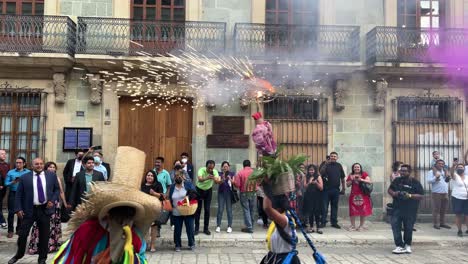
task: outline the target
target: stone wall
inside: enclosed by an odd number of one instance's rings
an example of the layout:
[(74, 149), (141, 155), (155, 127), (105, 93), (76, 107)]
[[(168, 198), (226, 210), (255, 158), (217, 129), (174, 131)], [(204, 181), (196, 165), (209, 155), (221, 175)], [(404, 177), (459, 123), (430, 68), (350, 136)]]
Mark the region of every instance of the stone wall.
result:
[(113, 17), (113, 0), (60, 0), (60, 15), (77, 16), (86, 16), (90, 17), (94, 16), (103, 17)]
[[(352, 164), (356, 162), (361, 164), (364, 171), (368, 172), (374, 184), (374, 189), (372, 196), (375, 217), (380, 217), (382, 212), (383, 205), (384, 167), (385, 154), (384, 149), (384, 114), (381, 112), (375, 112), (373, 104), (375, 94), (371, 86), (363, 74), (355, 73), (346, 81), (347, 85), (345, 104), (345, 109), (340, 112), (333, 111), (331, 123), (333, 124), (333, 144), (329, 144), (329, 149), (336, 151), (339, 155), (339, 161), (346, 169), (346, 176), (350, 173)], [(346, 198), (340, 197), (340, 216), (345, 217), (349, 216), (348, 209), (348, 199), (350, 190), (348, 187)]]

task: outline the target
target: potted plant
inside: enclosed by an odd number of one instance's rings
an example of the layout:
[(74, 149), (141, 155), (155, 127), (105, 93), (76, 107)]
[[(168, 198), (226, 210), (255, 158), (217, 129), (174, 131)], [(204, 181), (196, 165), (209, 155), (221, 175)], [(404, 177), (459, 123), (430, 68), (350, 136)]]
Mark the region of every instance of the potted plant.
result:
[(305, 162), (308, 156), (302, 155), (296, 155), (286, 160), (282, 159), (280, 156), (280, 152), (282, 148), (278, 148), (276, 155), (274, 157), (270, 156), (264, 156), (261, 158), (262, 162), (262, 167), (256, 168), (250, 176), (249, 179), (250, 181), (254, 181), (258, 183), (264, 181), (271, 183), (272, 187), (273, 194), (276, 195), (283, 194), (291, 192), (295, 190), (295, 175), (300, 172), (299, 165)]

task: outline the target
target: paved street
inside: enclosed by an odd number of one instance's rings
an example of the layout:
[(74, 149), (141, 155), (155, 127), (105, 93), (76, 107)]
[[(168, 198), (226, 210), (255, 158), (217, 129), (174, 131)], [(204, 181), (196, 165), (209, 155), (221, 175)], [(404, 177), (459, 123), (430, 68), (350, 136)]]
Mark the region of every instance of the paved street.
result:
[[(414, 253), (410, 255), (394, 255), (390, 253), (392, 247), (374, 246), (321, 246), (320, 250), (325, 256), (329, 264), (333, 264), (378, 263), (378, 264), (395, 263), (433, 264), (440, 263), (468, 263), (468, 253), (466, 248), (458, 247), (454, 248), (428, 247), (421, 247), (415, 246), (413, 249)], [(211, 248), (199, 248), (194, 252), (187, 249), (179, 253), (175, 253), (172, 248), (160, 248), (158, 253), (148, 253), (148, 257), (149, 263), (219, 264), (250, 264), (259, 263), (267, 251), (263, 249), (256, 249), (240, 247), (230, 248), (231, 247)], [(5, 263), (12, 255), (15, 249), (15, 243), (0, 243), (0, 262)], [(315, 263), (312, 258), (310, 248), (300, 247), (299, 250), (302, 263)], [(27, 255), (18, 263), (37, 263), (37, 256), (31, 256)], [(53, 255), (48, 256), (50, 263)]]

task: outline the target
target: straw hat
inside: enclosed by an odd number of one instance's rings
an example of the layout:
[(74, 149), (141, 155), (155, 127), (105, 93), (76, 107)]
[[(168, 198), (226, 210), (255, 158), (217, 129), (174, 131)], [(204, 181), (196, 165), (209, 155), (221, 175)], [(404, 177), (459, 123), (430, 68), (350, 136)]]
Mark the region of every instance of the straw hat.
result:
[(69, 231), (74, 231), (85, 221), (92, 218), (97, 218), (101, 219), (107, 214), (110, 209), (120, 206), (127, 206), (135, 208), (136, 212), (134, 223), (141, 231), (145, 232), (154, 220), (158, 217), (161, 210), (161, 202), (156, 198), (140, 191), (141, 181), (144, 170), (144, 165), (146, 156), (144, 152), (132, 147), (123, 146), (117, 148), (114, 172), (110, 182), (100, 182), (92, 183), (90, 192), (86, 194), (81, 204), (77, 207), (70, 220), (69, 225)]

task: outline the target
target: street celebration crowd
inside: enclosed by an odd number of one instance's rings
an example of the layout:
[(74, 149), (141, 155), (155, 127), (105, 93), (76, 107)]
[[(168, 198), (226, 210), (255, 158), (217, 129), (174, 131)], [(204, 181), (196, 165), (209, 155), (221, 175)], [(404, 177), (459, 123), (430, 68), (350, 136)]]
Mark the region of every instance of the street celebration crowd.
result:
[[(338, 162), (338, 153), (332, 151), (320, 165), (301, 165), (301, 172), (296, 175), (296, 190), (279, 199), (272, 199), (261, 186), (247, 180), (253, 171), (250, 160), (245, 160), (240, 171), (235, 172), (228, 161), (222, 161), (219, 172), (213, 160), (207, 160), (205, 166), (195, 170), (187, 153), (182, 153), (179, 159), (168, 165), (163, 157), (155, 157), (154, 168), (142, 175), (141, 191), (146, 193), (161, 201), (164, 209), (158, 218), (154, 220), (147, 238), (147, 251), (156, 252), (156, 240), (160, 235), (161, 226), (168, 223), (172, 230), (176, 253), (182, 249), (181, 239), (183, 226), (185, 226), (189, 249), (195, 250), (195, 237), (201, 233), (210, 235), (210, 211), (214, 186), (217, 186), (217, 211), (215, 232), (233, 232), (233, 204), (240, 203), (243, 212), (244, 227), (239, 231), (253, 234), (256, 221), (257, 214), (267, 232), (268, 247), (270, 252), (261, 263), (273, 263), (270, 256), (281, 257), (293, 250), (290, 233), (295, 233), (284, 216), (285, 208), (294, 209), (307, 232), (321, 234), (328, 223), (328, 211), (330, 207), (330, 227), (341, 229), (337, 216), (340, 195), (345, 194), (346, 188), (350, 189), (349, 202), (350, 224), (345, 228), (349, 231), (367, 231), (366, 218), (372, 214), (372, 181), (370, 176), (359, 163), (352, 164), (350, 173), (346, 176), (343, 166)], [(112, 176), (109, 164), (104, 162), (102, 150), (92, 146), (89, 150), (77, 150), (75, 158), (68, 161), (62, 173), (57, 173), (57, 166), (53, 161), (45, 162), (37, 157), (29, 167), (24, 157), (17, 157), (13, 169), (6, 161), (6, 151), (0, 148), (0, 193), (2, 202), (7, 193), (8, 209), (7, 218), (0, 212), (0, 223), (2, 228), (7, 229), (7, 238), (12, 239), (16, 233), (18, 248), (16, 254), (8, 263), (15, 263), (27, 253), (39, 255), (39, 263), (46, 263), (47, 253), (57, 251), (62, 241), (61, 223), (69, 220), (70, 214), (82, 201), (83, 195), (90, 190), (90, 182), (108, 181)], [(430, 184), (433, 210), (433, 227), (451, 229), (445, 219), (449, 202), (456, 217), (457, 236), (464, 236), (462, 225), (467, 224), (468, 212), (468, 167), (454, 159), (451, 167), (446, 166), (438, 151), (433, 151), (432, 170), (427, 171), (426, 181)], [(420, 201), (425, 193), (421, 183), (412, 176), (412, 166), (397, 161), (393, 165), (388, 195), (393, 196), (391, 224), (396, 247), (393, 254), (411, 253), (412, 235)], [(196, 211), (182, 212), (177, 209), (180, 203), (198, 202)], [(277, 226), (275, 230), (271, 229), (269, 220)], [(227, 216), (227, 223), (223, 223), (224, 211)], [(203, 224), (199, 223), (203, 212)], [(299, 263), (297, 258), (290, 263)]]

